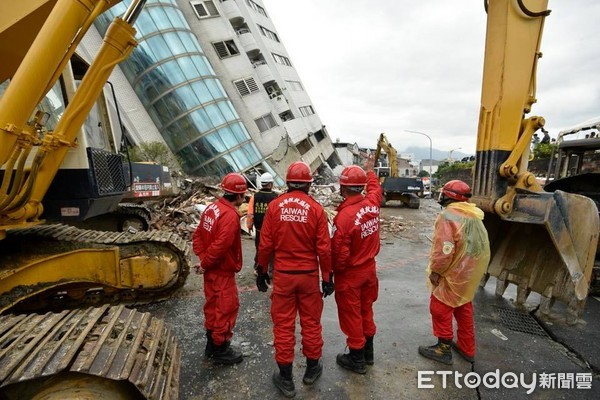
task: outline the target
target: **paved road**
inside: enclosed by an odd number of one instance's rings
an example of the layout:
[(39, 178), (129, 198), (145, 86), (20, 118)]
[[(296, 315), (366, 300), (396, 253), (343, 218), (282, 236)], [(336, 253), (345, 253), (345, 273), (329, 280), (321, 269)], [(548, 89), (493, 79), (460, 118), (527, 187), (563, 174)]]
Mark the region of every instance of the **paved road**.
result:
[[(456, 373), (466, 374), (472, 371), (470, 365), (455, 355), (454, 366), (448, 367), (423, 358), (416, 353), (419, 344), (433, 344), (424, 271), (427, 263), (433, 221), (439, 208), (432, 200), (427, 200), (418, 211), (395, 206), (384, 209), (384, 216), (400, 216), (409, 228), (401, 233), (384, 235), (378, 262), (380, 294), (374, 310), (379, 333), (375, 337), (375, 363), (363, 377), (338, 368), (335, 362), (336, 354), (345, 350), (345, 338), (339, 330), (335, 302), (332, 297), (325, 299), (323, 318), (324, 342), (324, 374), (312, 387), (303, 386), (301, 379), (306, 365), (298, 346), (294, 368), (298, 399), (542, 399), (600, 399), (599, 365), (600, 361), (600, 302), (590, 297), (583, 322), (573, 327), (566, 326), (558, 319), (544, 323), (550, 334), (532, 317), (512, 313), (515, 293), (509, 289), (504, 299), (494, 296), (494, 283), (491, 279), (486, 288), (479, 291), (475, 300), (478, 357), (473, 370), (480, 378), (497, 371), (498, 377), (510, 386), (512, 377), (509, 373), (522, 374), (526, 384), (531, 384), (532, 380), (551, 382), (555, 388), (573, 383), (574, 389), (535, 389), (529, 396), (522, 385), (518, 388), (467, 388), (462, 377), (455, 383)], [(233, 343), (242, 348), (245, 355), (244, 363), (231, 367), (214, 367), (202, 357), (205, 343), (202, 312), (203, 298), (201, 276), (191, 276), (185, 286), (173, 300), (140, 308), (165, 319), (178, 335), (183, 350), (180, 399), (268, 399), (280, 397), (270, 381), (276, 365), (273, 359), (272, 334), (268, 294), (256, 292), (252, 275), (253, 242), (250, 238), (243, 240), (244, 268), (238, 279), (241, 307)], [(576, 389), (576, 379), (593, 378), (590, 390)], [(424, 383), (434, 388), (418, 388), (419, 372)], [(450, 374), (444, 389), (442, 376), (434, 371)], [(493, 383), (494, 376), (488, 375), (487, 382)]]

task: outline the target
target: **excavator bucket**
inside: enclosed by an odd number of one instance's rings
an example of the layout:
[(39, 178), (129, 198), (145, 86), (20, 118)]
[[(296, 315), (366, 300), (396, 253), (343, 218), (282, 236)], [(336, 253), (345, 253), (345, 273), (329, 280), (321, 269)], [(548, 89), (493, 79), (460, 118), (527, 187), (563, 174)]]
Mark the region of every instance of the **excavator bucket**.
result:
[(541, 192), (521, 193), (516, 195), (512, 214), (501, 217), (496, 214), (486, 214), (484, 221), (489, 234), (491, 249), (491, 260), (483, 284), (491, 276), (497, 277), (496, 294), (502, 296), (510, 283), (515, 284), (517, 288), (517, 305), (523, 305), (532, 291), (541, 294), (540, 311), (547, 315), (555, 301), (559, 300), (567, 305), (567, 323), (574, 323), (583, 311), (588, 293), (597, 245), (600, 226), (596, 205), (589, 197), (557, 191), (552, 193)]

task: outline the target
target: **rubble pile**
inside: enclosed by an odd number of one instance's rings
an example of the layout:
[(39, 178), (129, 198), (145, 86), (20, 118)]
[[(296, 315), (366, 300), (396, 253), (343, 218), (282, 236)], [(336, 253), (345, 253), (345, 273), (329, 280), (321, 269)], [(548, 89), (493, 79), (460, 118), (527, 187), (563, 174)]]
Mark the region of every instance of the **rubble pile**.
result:
[(343, 201), (343, 198), (339, 192), (339, 190), (333, 185), (311, 185), (310, 195), (316, 200), (325, 208), (330, 207), (334, 209)]
[[(202, 213), (207, 206), (218, 199), (223, 193), (216, 178), (199, 178), (197, 179), (186, 179), (183, 188), (177, 196), (164, 199), (148, 205), (152, 210), (151, 229), (170, 231), (176, 233), (186, 240), (191, 240), (193, 233), (198, 225)], [(343, 199), (335, 185), (312, 185), (310, 193), (325, 209), (331, 226), (336, 213), (336, 209)], [(380, 227), (383, 235), (386, 232), (396, 236), (412, 226), (400, 216), (388, 216), (380, 218)], [(243, 217), (247, 214), (248, 206), (247, 202), (241, 205), (238, 210)], [(246, 195), (247, 201), (257, 191), (250, 188)], [(246, 233), (245, 224), (242, 219), (242, 227)]]
[(387, 232), (393, 234), (391, 235), (396, 235), (402, 232), (411, 227), (404, 219), (402, 216), (387, 216), (386, 218), (380, 217), (380, 228), (382, 232)]
[(207, 205), (217, 200), (223, 193), (219, 186), (212, 183), (216, 182), (218, 185), (218, 179), (202, 178), (192, 180), (186, 178), (184, 187), (177, 196), (165, 199), (148, 206), (152, 207), (152, 214), (151, 229), (172, 231), (187, 240), (191, 240), (192, 235), (198, 224), (202, 213)]

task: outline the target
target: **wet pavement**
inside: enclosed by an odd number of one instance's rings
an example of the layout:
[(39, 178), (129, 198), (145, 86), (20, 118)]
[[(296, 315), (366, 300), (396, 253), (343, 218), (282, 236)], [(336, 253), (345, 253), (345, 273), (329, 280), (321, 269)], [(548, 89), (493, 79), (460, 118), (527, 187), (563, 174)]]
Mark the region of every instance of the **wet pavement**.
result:
[[(334, 297), (326, 297), (322, 320), (325, 345), (323, 349), (324, 373), (312, 387), (301, 383), (306, 364), (300, 350), (300, 340), (298, 324), (294, 374), (298, 399), (541, 399), (600, 399), (600, 301), (589, 297), (582, 321), (573, 327), (564, 324), (559, 306), (556, 315), (543, 321), (519, 312), (512, 306), (517, 293), (511, 286), (503, 298), (495, 297), (493, 279), (476, 294), (475, 305), (476, 334), (478, 353), (474, 367), (454, 353), (454, 365), (447, 366), (421, 357), (417, 352), (418, 345), (434, 343), (429, 312), (429, 294), (426, 287), (425, 275), (433, 223), (439, 208), (433, 200), (424, 200), (419, 211), (395, 206), (383, 208), (383, 216), (399, 216), (411, 227), (397, 234), (382, 233), (381, 250), (377, 260), (380, 285), (379, 299), (375, 304), (375, 318), (379, 333), (374, 337), (375, 365), (369, 367), (366, 375), (355, 374), (338, 367), (335, 362), (335, 354), (346, 351), (345, 340), (339, 328)], [(241, 306), (233, 341), (245, 354), (244, 362), (235, 366), (214, 366), (203, 358), (205, 342), (202, 311), (203, 297), (201, 276), (190, 275), (184, 288), (171, 300), (139, 308), (166, 320), (177, 335), (182, 349), (180, 399), (261, 399), (282, 398), (272, 384), (271, 377), (275, 368), (269, 294), (256, 291), (251, 265), (254, 254), (253, 239), (243, 238), (244, 267), (238, 278)], [(535, 309), (535, 296), (531, 296), (528, 309)], [(533, 382), (537, 384), (530, 394), (526, 393)], [(484, 380), (490, 388), (481, 382), (476, 388), (477, 378)], [(542, 383), (554, 389), (539, 388)]]

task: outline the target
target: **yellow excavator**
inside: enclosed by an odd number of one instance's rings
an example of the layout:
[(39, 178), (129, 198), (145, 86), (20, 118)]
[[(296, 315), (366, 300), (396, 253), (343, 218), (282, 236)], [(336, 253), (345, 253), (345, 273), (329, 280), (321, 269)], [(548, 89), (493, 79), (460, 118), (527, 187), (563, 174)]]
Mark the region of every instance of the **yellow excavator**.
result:
[(383, 190), (383, 196), (381, 204), (382, 207), (386, 206), (387, 201), (397, 200), (407, 207), (414, 209), (418, 209), (420, 205), (420, 197), (424, 197), (424, 186), (421, 178), (411, 177), (400, 177), (398, 171), (398, 162), (397, 151), (388, 140), (384, 133), (381, 133), (378, 139), (374, 160), (378, 163), (382, 151), (386, 152), (388, 165), (387, 167), (376, 167), (375, 169)]
[(0, 242), (0, 399), (136, 398), (173, 399), (178, 398), (180, 350), (173, 335), (163, 322), (150, 315), (125, 308), (124, 304), (142, 304), (167, 298), (184, 283), (190, 267), (190, 247), (182, 238), (167, 232), (105, 232), (79, 228), (61, 222), (100, 216), (115, 209), (126, 190), (122, 158), (115, 149), (115, 141), (108, 123), (89, 122), (91, 115), (106, 117), (105, 85), (113, 67), (126, 58), (136, 45), (134, 24), (146, 0), (134, 0), (123, 16), (114, 20), (94, 61), (88, 67), (76, 53), (77, 46), (96, 17), (120, 1), (116, 0), (21, 0), (0, 2)]
[(484, 221), (490, 237), (492, 257), (484, 282), (491, 276), (496, 277), (496, 295), (503, 295), (509, 284), (517, 285), (517, 303), (523, 305), (532, 291), (541, 295), (539, 311), (548, 314), (556, 300), (567, 305), (567, 323), (573, 323), (581, 316), (587, 298), (598, 240), (599, 224), (598, 211), (594, 202), (587, 197), (558, 190), (546, 193), (527, 169), (532, 135), (546, 123), (540, 116), (527, 116), (536, 100), (536, 68), (541, 57), (540, 46), (545, 19), (550, 13), (547, 0), (491, 0), (483, 2), (488, 16), (481, 104), (478, 126), (476, 164), (474, 169), (472, 201), (487, 213)]

